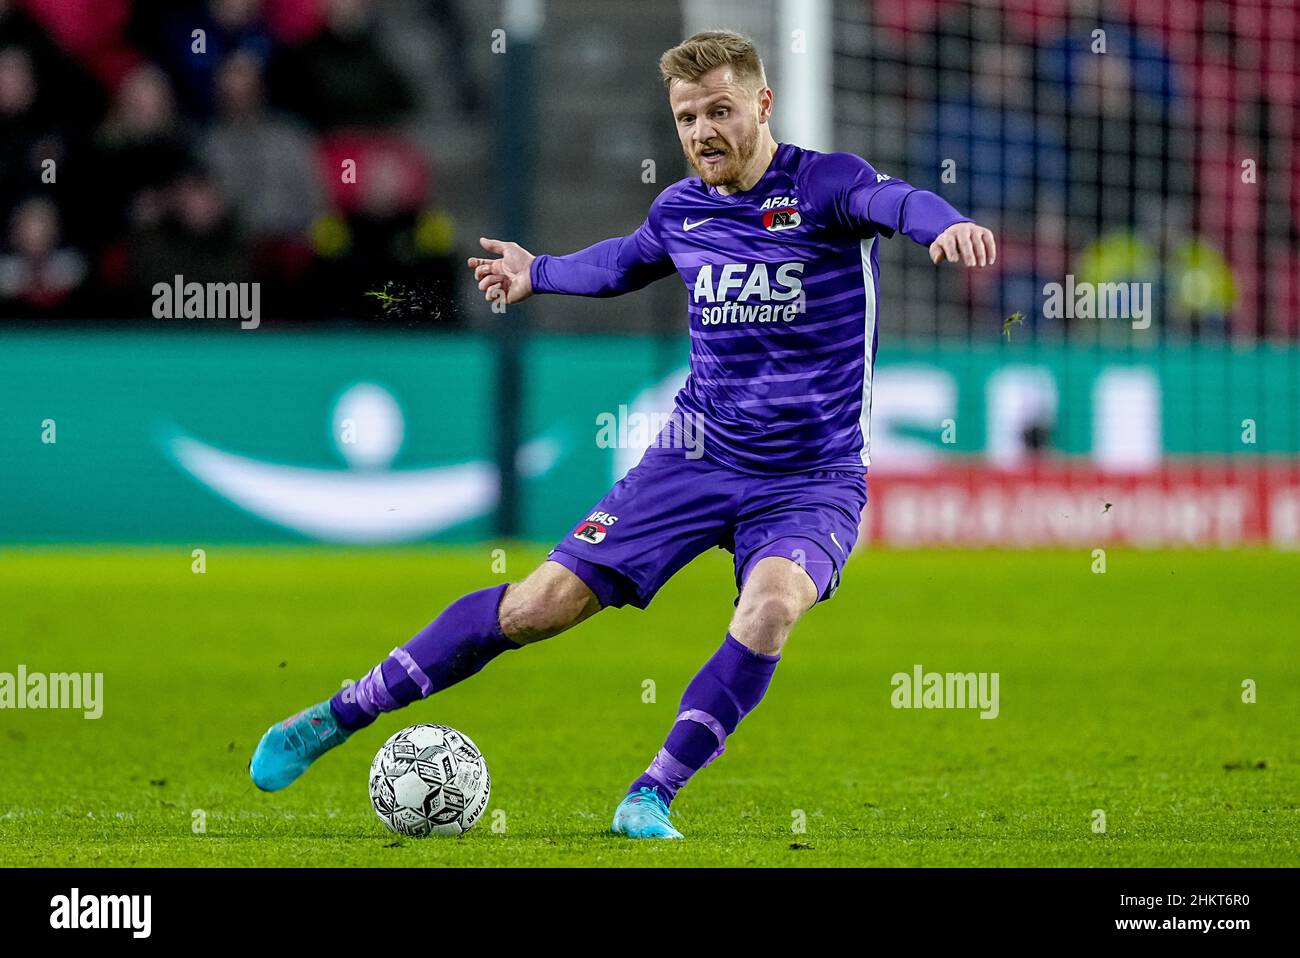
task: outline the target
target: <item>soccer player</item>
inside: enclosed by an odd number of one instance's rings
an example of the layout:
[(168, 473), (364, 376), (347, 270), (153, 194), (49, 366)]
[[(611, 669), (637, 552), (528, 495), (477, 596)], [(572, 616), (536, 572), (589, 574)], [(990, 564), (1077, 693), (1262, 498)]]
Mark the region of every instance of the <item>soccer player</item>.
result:
[(249, 772), (259, 788), (272, 791), (289, 785), (319, 756), (374, 720), (475, 674), (496, 656), (560, 634), (607, 607), (646, 607), (668, 579), (695, 557), (717, 545), (732, 551), (738, 597), (728, 634), (686, 689), (666, 741), (614, 811), (612, 830), (634, 838), (681, 838), (668, 816), (671, 800), (693, 775), (718, 757), (742, 720), (763, 699), (793, 626), (813, 605), (834, 596), (866, 502), (871, 388), (877, 341), (877, 241), (900, 231), (928, 248), (931, 258), (983, 268), (996, 260), (994, 237), (936, 195), (879, 172), (854, 154), (816, 152), (774, 140), (769, 123), (774, 101), (758, 54), (750, 40), (731, 32), (700, 33), (662, 55), (660, 66), (680, 143), (696, 174), (661, 191), (638, 230), (566, 256), (534, 255), (514, 243), (484, 238), (481, 245), (494, 256), (468, 259), (486, 299), (516, 304), (535, 294), (613, 296), (636, 290), (677, 271), (689, 296), (690, 376), (677, 396), (673, 418), (643, 457), (522, 582), (481, 589), (452, 602), (435, 620), (347, 689), (267, 730), (252, 759)]

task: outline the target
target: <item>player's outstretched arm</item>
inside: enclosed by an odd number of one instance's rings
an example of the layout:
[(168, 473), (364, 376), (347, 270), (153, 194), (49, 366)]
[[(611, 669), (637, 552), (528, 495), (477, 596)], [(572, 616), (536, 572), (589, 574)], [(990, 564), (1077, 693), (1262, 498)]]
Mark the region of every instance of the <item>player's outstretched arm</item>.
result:
[(961, 262), (970, 267), (992, 266), (996, 259), (996, 246), (992, 231), (973, 222), (959, 222), (948, 227), (929, 245), (929, 254), (933, 263), (948, 262)]
[(505, 294), (507, 304), (513, 304), (531, 295), (551, 293), (595, 297), (610, 297), (640, 289), (649, 283), (672, 274), (676, 269), (647, 220), (634, 234), (605, 240), (571, 254), (560, 256), (541, 254), (535, 256), (517, 244), (486, 238), (480, 240), (486, 250), (500, 255), (499, 259), (472, 257), (468, 262), (486, 299), (493, 301)]
[(861, 157), (846, 152), (821, 156), (812, 169), (820, 182), (830, 184), (832, 214), (846, 228), (864, 236), (883, 230), (887, 236), (900, 232), (928, 249), (932, 262), (961, 262), (970, 267), (992, 266), (996, 259), (996, 247), (992, 231), (973, 222), (936, 193), (919, 189), (892, 176), (879, 173)]
[(532, 295), (531, 266), (535, 256), (515, 243), (481, 236), (480, 243), (485, 251), (499, 255), (496, 259), (473, 257), (468, 258), (468, 265), (473, 271), (479, 287), (487, 301), (499, 300), (504, 294), (507, 305), (519, 302)]
[(500, 254), (500, 259), (471, 257), (468, 261), (487, 300), (492, 301), (505, 294), (507, 304), (516, 303), (535, 293), (553, 293), (597, 297), (615, 296), (636, 290), (674, 272), (673, 263), (653, 236), (646, 223), (638, 231), (628, 236), (612, 238), (566, 256), (534, 255), (514, 243), (485, 238), (479, 240), (487, 251)]

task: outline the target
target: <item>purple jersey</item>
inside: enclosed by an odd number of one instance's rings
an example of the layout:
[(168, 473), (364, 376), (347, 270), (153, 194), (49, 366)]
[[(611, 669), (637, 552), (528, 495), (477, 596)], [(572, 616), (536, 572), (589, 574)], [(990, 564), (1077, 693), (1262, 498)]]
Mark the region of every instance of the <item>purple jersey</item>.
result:
[(954, 222), (970, 222), (939, 196), (877, 172), (859, 156), (846, 153), (823, 154), (781, 143), (766, 173), (749, 191), (725, 195), (694, 177), (672, 184), (655, 199), (644, 223), (630, 236), (610, 239), (568, 256), (538, 255), (530, 268), (533, 291), (607, 297), (638, 289), (677, 270), (690, 298), (690, 376), (676, 399), (677, 411), (702, 429), (702, 452), (714, 461), (743, 472), (763, 474), (858, 468), (869, 463), (869, 410), (877, 340), (877, 240), (900, 231), (926, 246)]

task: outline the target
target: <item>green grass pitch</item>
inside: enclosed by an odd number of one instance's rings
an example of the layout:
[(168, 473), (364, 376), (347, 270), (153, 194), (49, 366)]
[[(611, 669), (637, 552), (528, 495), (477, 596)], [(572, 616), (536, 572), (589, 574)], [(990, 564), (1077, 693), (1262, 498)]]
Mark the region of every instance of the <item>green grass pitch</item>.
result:
[[(859, 554), (838, 595), (797, 626), (768, 696), (730, 740), (726, 754), (681, 792), (673, 812), (687, 842), (636, 843), (607, 834), (612, 808), (663, 740), (684, 685), (725, 634), (733, 596), (729, 557), (715, 550), (673, 579), (648, 612), (608, 611), (563, 637), (500, 657), (470, 681), (381, 720), (326, 757), (290, 790), (272, 795), (256, 792), (245, 773), (249, 753), (265, 727), (353, 679), (465, 591), (499, 582), (489, 546), (466, 549), (207, 549), (207, 573), (192, 574), (189, 549), (12, 551), (0, 557), (0, 671), (104, 672), (104, 716), (95, 721), (64, 711), (0, 711), (0, 865), (170, 866), (273, 865), (839, 865), (1174, 866), (1293, 865), (1300, 857), (1300, 688), (1296, 681), (1300, 554), (1109, 551), (1106, 574), (1092, 574), (1090, 553), (933, 552)], [(460, 839), (398, 840), (375, 819), (366, 793), (368, 763), (388, 734), (419, 721), (447, 723), (470, 734), (488, 757), (494, 788), (484, 820)], [(918, 663), (928, 670), (1000, 673), (1000, 716), (985, 721), (974, 711), (893, 709), (890, 678)], [(521, 578), (544, 553), (533, 546), (506, 548), (509, 576)], [(1242, 682), (1257, 682), (1257, 703), (1242, 703)], [(1093, 832), (1094, 809), (1105, 812), (1105, 833)], [(642, 701), (651, 679), (656, 702)]]

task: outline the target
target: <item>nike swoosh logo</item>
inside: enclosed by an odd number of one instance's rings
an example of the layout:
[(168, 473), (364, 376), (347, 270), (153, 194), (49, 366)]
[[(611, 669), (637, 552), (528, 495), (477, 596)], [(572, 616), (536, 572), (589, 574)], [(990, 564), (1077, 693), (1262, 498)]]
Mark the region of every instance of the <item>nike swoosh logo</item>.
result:
[(844, 548), (837, 538), (833, 531), (830, 535), (831, 539), (840, 550), (843, 554)]
[(683, 220), (683, 231), (689, 231), (708, 222), (712, 221), (715, 217), (711, 217), (697, 221), (693, 223), (686, 219)]

